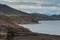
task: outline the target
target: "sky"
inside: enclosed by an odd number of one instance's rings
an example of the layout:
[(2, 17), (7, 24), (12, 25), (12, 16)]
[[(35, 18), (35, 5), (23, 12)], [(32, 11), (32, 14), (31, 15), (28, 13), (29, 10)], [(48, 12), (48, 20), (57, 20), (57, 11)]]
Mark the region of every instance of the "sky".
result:
[(19, 10), (30, 13), (38, 13), (50, 15), (55, 14), (60, 14), (60, 0), (0, 0), (0, 3), (3, 4), (9, 5), (9, 6), (14, 8), (18, 10)]

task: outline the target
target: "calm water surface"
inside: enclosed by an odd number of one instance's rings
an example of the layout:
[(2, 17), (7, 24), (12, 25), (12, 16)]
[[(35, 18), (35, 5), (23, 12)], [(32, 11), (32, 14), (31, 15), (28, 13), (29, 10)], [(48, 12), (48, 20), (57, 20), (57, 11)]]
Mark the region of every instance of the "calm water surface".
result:
[(60, 35), (60, 21), (38, 21), (41, 23), (37, 24), (19, 24), (20, 26), (24, 26), (25, 28), (29, 28), (30, 30), (34, 32), (43, 33), (55, 35)]

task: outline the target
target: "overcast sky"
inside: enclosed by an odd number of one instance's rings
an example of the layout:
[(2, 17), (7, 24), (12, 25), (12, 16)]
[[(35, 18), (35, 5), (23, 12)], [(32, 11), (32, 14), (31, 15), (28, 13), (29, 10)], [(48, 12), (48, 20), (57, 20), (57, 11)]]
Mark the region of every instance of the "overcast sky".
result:
[(21, 10), (27, 12), (39, 13), (46, 14), (60, 14), (60, 0), (0, 0), (0, 3), (8, 5), (16, 9)]

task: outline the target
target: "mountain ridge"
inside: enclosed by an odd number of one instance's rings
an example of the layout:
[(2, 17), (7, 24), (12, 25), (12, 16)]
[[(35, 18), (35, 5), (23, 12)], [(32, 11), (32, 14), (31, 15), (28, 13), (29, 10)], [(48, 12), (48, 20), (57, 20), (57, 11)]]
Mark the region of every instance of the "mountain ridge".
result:
[(35, 13), (31, 13), (31, 15), (35, 16), (37, 20), (60, 20), (60, 15), (54, 15), (56, 14), (49, 16), (45, 14)]
[(0, 11), (6, 14), (28, 14), (25, 12), (23, 12), (19, 10), (15, 9), (4, 4), (0, 4)]

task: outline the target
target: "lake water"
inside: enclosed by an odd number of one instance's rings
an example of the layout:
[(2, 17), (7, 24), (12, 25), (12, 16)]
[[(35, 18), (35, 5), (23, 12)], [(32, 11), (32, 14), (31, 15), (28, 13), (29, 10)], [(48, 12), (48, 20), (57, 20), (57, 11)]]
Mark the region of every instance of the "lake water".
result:
[(18, 24), (21, 26), (25, 26), (23, 27), (28, 28), (32, 31), (35, 32), (48, 34), (55, 35), (60, 35), (60, 21), (39, 21), (39, 24)]

